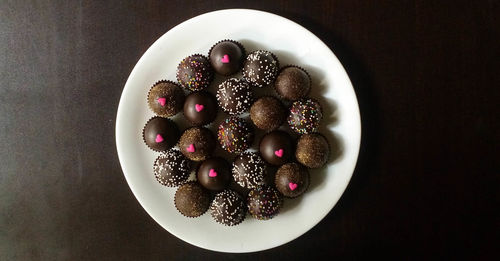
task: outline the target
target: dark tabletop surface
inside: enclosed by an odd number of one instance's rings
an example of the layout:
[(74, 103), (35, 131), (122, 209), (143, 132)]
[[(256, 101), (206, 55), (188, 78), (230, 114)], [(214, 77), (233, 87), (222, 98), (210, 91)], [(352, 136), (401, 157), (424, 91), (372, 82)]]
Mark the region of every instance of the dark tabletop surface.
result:
[[(499, 158), (499, 47), (500, 3), (495, 1), (240, 1), (120, 1), (15, 1), (1, 0), (0, 9), (0, 260), (101, 260), (214, 259), (247, 260), (276, 258), (291, 260), (315, 257), (350, 259), (389, 257), (417, 259), (421, 257), (463, 257), (477, 259), (493, 258), (499, 243)], [(304, 26), (322, 39), (340, 59), (352, 80), (360, 104), (363, 136), (359, 160), (351, 182), (338, 204), (316, 227), (292, 242), (270, 250), (251, 254), (224, 254), (201, 249), (184, 242), (165, 231), (143, 210), (126, 183), (117, 158), (114, 130), (117, 107), (122, 89), (131, 70), (146, 49), (161, 35), (184, 20), (209, 11), (237, 7), (259, 9), (279, 14)]]

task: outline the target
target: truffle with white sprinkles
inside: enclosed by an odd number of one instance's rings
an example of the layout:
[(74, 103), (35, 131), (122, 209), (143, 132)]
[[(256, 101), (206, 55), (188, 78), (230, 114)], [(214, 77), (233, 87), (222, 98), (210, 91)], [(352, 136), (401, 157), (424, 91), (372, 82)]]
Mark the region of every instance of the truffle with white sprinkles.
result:
[(216, 96), (218, 101), (219, 106), (227, 113), (231, 115), (238, 115), (248, 111), (254, 99), (254, 95), (247, 81), (234, 78), (230, 78), (219, 85)]
[(254, 152), (245, 152), (236, 157), (233, 163), (232, 171), (233, 177), (236, 183), (245, 188), (255, 188), (265, 183), (265, 178), (267, 171), (267, 166), (263, 159), (262, 159), (260, 155)]
[(154, 176), (160, 184), (170, 187), (174, 187), (184, 184), (189, 177), (191, 164), (189, 160), (177, 150), (171, 149), (163, 153), (158, 156), (155, 161), (153, 167)]
[(226, 119), (219, 125), (217, 137), (220, 144), (222, 148), (231, 153), (240, 153), (244, 151), (252, 144), (254, 137), (253, 128), (248, 122), (243, 119), (233, 116)]
[(207, 87), (212, 82), (213, 78), (213, 70), (208, 59), (204, 56), (199, 54), (195, 54), (187, 57), (181, 61), (177, 68), (176, 77), (179, 83), (185, 88), (192, 91), (198, 91), (203, 89)]
[(244, 63), (243, 70), (243, 78), (250, 82), (253, 85), (261, 88), (269, 85), (274, 82), (278, 74), (279, 66), (279, 62), (276, 56), (271, 52), (262, 50), (258, 50), (253, 52), (248, 55)]
[(246, 211), (246, 207), (243, 198), (236, 192), (232, 190), (226, 189), (216, 195), (210, 206), (211, 215), (216, 222), (224, 225), (231, 226), (237, 225), (241, 223), (245, 218)]
[(250, 191), (247, 199), (248, 209), (251, 215), (255, 218), (261, 220), (267, 220), (272, 218), (278, 214), (281, 207), (283, 203), (282, 195), (275, 188), (268, 186), (261, 186), (257, 188)]

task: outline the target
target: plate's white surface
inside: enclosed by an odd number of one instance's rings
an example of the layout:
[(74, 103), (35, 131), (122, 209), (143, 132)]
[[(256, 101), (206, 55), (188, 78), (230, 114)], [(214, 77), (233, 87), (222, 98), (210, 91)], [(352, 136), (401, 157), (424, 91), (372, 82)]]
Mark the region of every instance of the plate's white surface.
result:
[[(116, 123), (116, 139), (118, 154), (123, 171), (129, 186), (140, 203), (153, 219), (175, 236), (194, 245), (211, 250), (227, 252), (249, 252), (262, 250), (278, 246), (297, 238), (318, 223), (334, 206), (344, 191), (352, 175), (357, 159), (360, 143), (360, 117), (357, 101), (350, 81), (344, 69), (332, 52), (323, 42), (310, 32), (296, 23), (276, 15), (260, 11), (240, 9), (232, 9), (207, 13), (183, 22), (163, 35), (149, 48), (136, 65), (126, 83), (119, 104)], [(175, 72), (178, 61), (193, 53), (207, 54), (210, 47), (220, 39), (233, 39), (242, 42), (248, 52), (258, 49), (265, 49), (274, 52), (279, 58), (281, 65), (297, 64), (309, 71), (313, 79), (313, 89), (311, 96), (318, 99), (323, 105), (325, 114), (320, 131), (328, 138), (333, 148), (333, 157), (324, 169), (311, 171), (311, 187), (302, 197), (293, 200), (287, 199), (281, 213), (272, 220), (259, 221), (249, 216), (242, 224), (234, 227), (225, 227), (214, 222), (208, 212), (199, 218), (191, 219), (181, 216), (173, 205), (174, 188), (167, 188), (159, 184), (154, 178), (152, 172), (152, 164), (157, 155), (146, 147), (141, 138), (142, 127), (153, 114), (147, 107), (146, 99), (147, 91), (157, 80), (164, 79), (175, 80)]]

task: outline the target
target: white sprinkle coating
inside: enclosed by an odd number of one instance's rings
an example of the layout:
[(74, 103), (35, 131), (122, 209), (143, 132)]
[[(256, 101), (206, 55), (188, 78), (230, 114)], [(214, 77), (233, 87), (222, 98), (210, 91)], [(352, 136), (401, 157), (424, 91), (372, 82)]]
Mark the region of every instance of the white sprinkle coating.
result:
[(211, 215), (216, 222), (229, 226), (233, 226), (239, 224), (244, 220), (246, 211), (244, 200), (241, 197), (237, 192), (227, 189), (216, 195), (210, 207)]
[(249, 84), (247, 81), (235, 78), (231, 78), (221, 83), (218, 88), (216, 96), (218, 101), (219, 106), (227, 113), (231, 115), (238, 115), (247, 111), (248, 111), (254, 99), (254, 96)]
[(186, 182), (189, 177), (190, 173), (190, 161), (183, 155), (178, 150), (170, 149), (165, 152), (160, 154), (155, 161), (153, 166), (153, 170), (155, 177), (160, 184), (170, 187), (175, 187), (181, 185)]
[(259, 186), (264, 184), (267, 168), (266, 164), (260, 155), (254, 152), (245, 152), (241, 154), (234, 160), (232, 169), (233, 177), (236, 183), (243, 187), (251, 189)]
[(261, 88), (269, 85), (276, 79), (278, 72), (279, 68), (279, 64), (277, 60), (274, 55), (270, 52), (262, 50), (258, 50), (253, 52), (248, 55), (245, 61), (242, 72), (243, 72), (243, 77), (254, 85)]

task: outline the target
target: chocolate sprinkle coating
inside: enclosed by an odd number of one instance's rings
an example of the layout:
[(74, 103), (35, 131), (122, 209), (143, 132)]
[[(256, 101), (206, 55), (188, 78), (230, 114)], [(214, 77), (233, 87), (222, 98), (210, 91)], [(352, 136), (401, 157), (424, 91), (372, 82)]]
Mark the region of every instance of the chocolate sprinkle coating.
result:
[(203, 214), (207, 211), (210, 206), (210, 193), (205, 189), (201, 185), (194, 181), (191, 181), (185, 184), (184, 184), (178, 188), (175, 194), (174, 203), (177, 210), (183, 215), (187, 217), (197, 217)]
[(312, 134), (308, 134), (302, 135), (299, 139), (297, 143), (297, 148), (295, 154), (297, 161), (298, 161), (305, 166), (311, 168), (318, 168), (323, 166), (328, 160), (330, 153), (330, 149), (329, 144), (325, 137), (317, 132)]
[(153, 166), (153, 172), (155, 177), (159, 183), (165, 186), (171, 187), (175, 187), (180, 185), (186, 182), (190, 175), (191, 163), (188, 159), (181, 154), (178, 150), (171, 149), (160, 154), (156, 159)]
[[(147, 99), (149, 108), (156, 114), (162, 117), (169, 117), (174, 115), (181, 111), (184, 102), (185, 96), (183, 91), (180, 86), (173, 82), (169, 81), (159, 81), (150, 88)], [(159, 101), (159, 99), (164, 99), (164, 105)]]
[(231, 153), (240, 153), (246, 150), (252, 144), (254, 137), (253, 128), (248, 122), (243, 119), (236, 117), (232, 116), (232, 117), (227, 118), (219, 125), (218, 130), (218, 140), (222, 148)]
[(213, 70), (208, 59), (204, 56), (199, 54), (195, 54), (187, 57), (182, 60), (178, 66), (176, 73), (176, 77), (179, 83), (185, 88), (192, 91), (198, 91), (204, 89), (209, 86), (213, 79)]
[(231, 165), (224, 159), (219, 157), (215, 157), (206, 160), (201, 163), (197, 171), (197, 178), (200, 184), (207, 189), (214, 191), (221, 191), (227, 187), (231, 179)]
[(153, 117), (146, 123), (143, 129), (142, 136), (143, 134), (143, 139), (147, 146), (151, 149), (158, 152), (164, 151), (174, 146), (177, 142), (179, 138), (180, 134), (177, 125), (172, 121), (166, 118), (158, 117)]
[(321, 120), (323, 116), (322, 113), (322, 108), (319, 102), (313, 99), (307, 98), (308, 99), (303, 99), (293, 102), (291, 106), (289, 115), (287, 120), (289, 125), (292, 130), (299, 134), (305, 134), (312, 133), (317, 131)]
[(188, 95), (186, 98), (183, 109), (184, 115), (185, 117), (192, 125), (199, 126), (205, 125), (210, 123), (216, 118), (218, 109), (217, 102), (215, 98), (211, 93), (203, 91), (198, 92), (194, 92)]
[(244, 63), (243, 68), (243, 78), (250, 82), (253, 85), (261, 88), (269, 85), (274, 82), (277, 76), (279, 68), (279, 62), (276, 56), (271, 52), (262, 50), (258, 50), (253, 52), (248, 55)]
[(290, 161), (294, 154), (294, 145), (291, 136), (287, 133), (283, 131), (273, 131), (263, 136), (260, 142), (259, 147), (260, 154), (261, 154), (263, 159), (270, 164), (278, 166), (286, 163)]
[(267, 166), (263, 159), (262, 159), (260, 155), (254, 152), (244, 152), (235, 158), (232, 168), (232, 172), (233, 178), (237, 184), (243, 187), (248, 189), (255, 188), (259, 186), (264, 184), (267, 173)]
[(219, 105), (223, 110), (225, 112), (231, 115), (238, 115), (247, 111), (248, 111), (254, 99), (254, 95), (250, 87), (249, 83), (244, 80), (239, 79), (235, 78), (231, 78), (221, 83), (218, 87), (216, 96)]
[(211, 215), (216, 222), (224, 225), (231, 226), (237, 225), (241, 223), (245, 218), (246, 214), (246, 208), (245, 203), (242, 197), (236, 192), (232, 190), (226, 189), (216, 195), (210, 207)]
[(274, 130), (281, 126), (285, 120), (287, 115), (286, 110), (281, 101), (274, 97), (270, 96), (266, 96), (260, 98), (254, 102), (250, 109), (250, 117), (252, 121), (257, 128), (269, 131)]
[(211, 48), (209, 52), (209, 56), (210, 62), (216, 73), (220, 74), (224, 76), (228, 76), (234, 74), (240, 70), (242, 66), (243, 62), (245, 58), (245, 51), (243, 47), (240, 43), (230, 40), (224, 40), (217, 43)]
[(253, 189), (250, 191), (247, 199), (248, 209), (251, 215), (255, 218), (262, 220), (267, 220), (272, 218), (278, 214), (281, 207), (283, 203), (282, 195), (278, 191), (272, 187), (268, 186), (260, 186), (260, 187)]
[(288, 163), (281, 166), (277, 171), (275, 177), (275, 185), (278, 191), (286, 197), (293, 198), (297, 197), (303, 194), (307, 189), (310, 183), (310, 178), (308, 170), (303, 166), (297, 163)]
[(180, 139), (178, 145), (181, 151), (185, 156), (191, 160), (196, 161), (201, 161), (207, 159), (214, 151), (216, 146), (216, 142), (214, 134), (208, 129), (203, 127), (192, 127), (185, 130)]
[(307, 72), (303, 69), (299, 67), (295, 66), (288, 66), (281, 69), (278, 75), (274, 85), (276, 92), (282, 97), (287, 100), (294, 101), (306, 97), (309, 93), (311, 89), (311, 78)]

